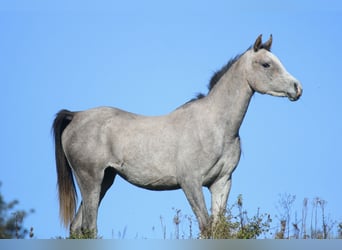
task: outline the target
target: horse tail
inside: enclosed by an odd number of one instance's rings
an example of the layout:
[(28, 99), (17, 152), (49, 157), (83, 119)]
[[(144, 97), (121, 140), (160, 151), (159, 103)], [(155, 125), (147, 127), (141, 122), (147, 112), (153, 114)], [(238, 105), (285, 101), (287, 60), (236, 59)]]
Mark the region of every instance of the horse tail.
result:
[(55, 147), (56, 170), (57, 172), (57, 181), (59, 201), (60, 212), (60, 218), (62, 223), (65, 227), (69, 226), (72, 220), (75, 215), (77, 200), (77, 194), (76, 190), (73, 176), (71, 168), (63, 150), (61, 137), (64, 130), (69, 124), (72, 120), (75, 113), (71, 112), (67, 110), (60, 110), (56, 115), (52, 128), (54, 137)]

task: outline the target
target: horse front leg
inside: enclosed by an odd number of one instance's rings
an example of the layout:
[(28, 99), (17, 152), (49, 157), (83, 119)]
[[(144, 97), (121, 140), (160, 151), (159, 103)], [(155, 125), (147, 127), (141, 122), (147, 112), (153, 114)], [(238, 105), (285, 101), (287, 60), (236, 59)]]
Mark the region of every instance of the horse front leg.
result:
[(193, 180), (186, 180), (181, 186), (181, 187), (185, 194), (198, 221), (199, 226), (201, 233), (206, 231), (208, 229), (209, 221), (209, 216), (204, 197), (201, 184), (196, 182), (195, 184)]
[(228, 147), (228, 150), (226, 154), (227, 157), (225, 161), (227, 164), (223, 166), (222, 175), (212, 183), (209, 187), (211, 194), (211, 205), (212, 205), (211, 209), (213, 220), (214, 225), (218, 220), (220, 215), (224, 215), (226, 211), (227, 202), (231, 187), (232, 179), (232, 174), (236, 168), (240, 159), (241, 151), (240, 138), (236, 137), (231, 143)]
[(226, 211), (227, 202), (229, 193), (231, 188), (231, 177), (223, 177), (212, 184), (209, 188), (209, 189), (211, 193), (211, 211), (213, 219), (213, 224), (217, 223), (220, 216), (224, 215)]

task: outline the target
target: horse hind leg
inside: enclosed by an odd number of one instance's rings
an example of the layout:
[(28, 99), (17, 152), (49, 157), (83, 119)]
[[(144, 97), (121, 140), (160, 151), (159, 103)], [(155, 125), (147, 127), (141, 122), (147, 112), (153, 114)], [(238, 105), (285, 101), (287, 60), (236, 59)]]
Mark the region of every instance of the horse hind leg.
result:
[(104, 196), (108, 190), (112, 185), (114, 181), (116, 174), (117, 174), (114, 168), (110, 167), (107, 167), (104, 172), (104, 178), (103, 178), (101, 186), (100, 201), (101, 202)]
[(76, 214), (75, 218), (72, 221), (70, 225), (70, 236), (74, 236), (81, 235), (82, 233), (82, 202), (81, 202)]
[(81, 193), (83, 199), (81, 203), (77, 213), (72, 223), (71, 222), (70, 233), (71, 235), (76, 234), (76, 236), (81, 235), (85, 237), (94, 238), (97, 236), (97, 221), (98, 207), (106, 192), (111, 186), (114, 180), (116, 174), (115, 170), (111, 168), (108, 168), (102, 171), (97, 175), (91, 175), (85, 171), (77, 173), (77, 179)]
[[(114, 181), (116, 175), (116, 171), (113, 168), (110, 167), (106, 168), (104, 172), (104, 176), (101, 184), (100, 201), (101, 202), (105, 194), (109, 188), (110, 188)], [(81, 202), (76, 214), (76, 215), (72, 222), (70, 226), (70, 234), (77, 237), (77, 236), (82, 234), (82, 212), (83, 208), (82, 206), (83, 202)]]

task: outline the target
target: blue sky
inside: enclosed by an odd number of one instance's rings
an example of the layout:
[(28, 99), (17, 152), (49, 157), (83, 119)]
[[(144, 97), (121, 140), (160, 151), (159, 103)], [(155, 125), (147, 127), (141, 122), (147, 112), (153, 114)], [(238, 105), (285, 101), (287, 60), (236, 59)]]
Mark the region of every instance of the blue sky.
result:
[[(18, 199), (20, 208), (27, 209), (33, 208), (37, 211), (26, 219), (26, 227), (34, 226), (36, 238), (50, 238), (69, 234), (59, 224), (54, 155), (51, 128), (55, 113), (61, 109), (82, 110), (98, 106), (113, 106), (144, 115), (157, 115), (166, 114), (192, 98), (198, 92), (206, 92), (206, 86), (212, 74), (236, 54), (243, 52), (253, 43), (259, 34), (264, 34), (264, 39), (273, 34), (273, 53), (278, 56), (289, 72), (301, 81), (304, 90), (302, 98), (294, 103), (284, 99), (256, 94), (253, 98), (240, 132), (243, 152), (239, 165), (233, 176), (233, 184), (229, 200), (231, 205), (239, 194), (243, 195), (247, 211), (252, 216), (259, 206), (262, 212), (269, 212), (274, 217), (279, 194), (286, 193), (297, 195), (296, 208), (300, 212), (302, 200), (306, 197), (311, 199), (318, 196), (328, 201), (326, 211), (333, 219), (342, 221), (340, 190), (342, 190), (340, 145), (342, 124), (340, 107), (341, 79), (342, 7), (340, 1), (304, 3), (297, 1), (288, 1), (282, 4), (241, 1), (237, 5), (224, 1), (174, 1), (167, 3), (160, 1), (150, 1), (100, 2), (96, 5), (90, 3), (61, 1), (54, 4), (41, 1), (12, 1), (0, 4), (0, 80), (2, 97), (0, 103), (2, 138), (0, 142), (1, 162), (1, 192), (7, 200)], [(100, 207), (98, 224), (99, 234), (106, 238), (116, 237), (126, 228), (126, 238), (163, 238), (160, 215), (167, 227), (167, 238), (175, 231), (171, 221), (175, 213), (173, 209), (181, 209), (182, 214), (193, 215), (182, 191), (154, 192), (136, 188), (118, 177)], [(209, 206), (209, 193), (205, 191)]]

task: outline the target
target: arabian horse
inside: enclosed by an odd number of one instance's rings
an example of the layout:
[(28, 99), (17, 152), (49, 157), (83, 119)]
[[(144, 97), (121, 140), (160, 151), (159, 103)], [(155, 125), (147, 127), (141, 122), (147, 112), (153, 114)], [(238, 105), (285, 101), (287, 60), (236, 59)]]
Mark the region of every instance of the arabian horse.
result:
[[(166, 115), (160, 116), (144, 116), (109, 107), (100, 107), (78, 112), (62, 110), (57, 114), (53, 124), (53, 128), (61, 221), (66, 227), (70, 226), (70, 233), (83, 234), (90, 231), (95, 238), (97, 234), (97, 217), (99, 205), (117, 175), (134, 185), (151, 190), (169, 190), (182, 189), (197, 219), (201, 232), (217, 220), (221, 212), (225, 211), (232, 181), (232, 174), (238, 164), (241, 152), (239, 130), (252, 96), (255, 92), (281, 97), (287, 97), (292, 101), (298, 100), (303, 92), (300, 82), (288, 73), (277, 57), (271, 53), (272, 36), (263, 44), (261, 34), (250, 48), (230, 61), (214, 74), (208, 86), (209, 91), (206, 95), (202, 94)], [(209, 188), (211, 195), (211, 219), (207, 209), (202, 189), (203, 186)], [(74, 179), (75, 178), (82, 197), (82, 201), (76, 213), (77, 195)]]

